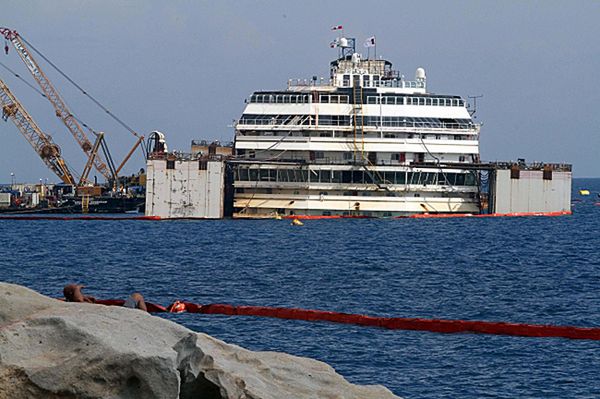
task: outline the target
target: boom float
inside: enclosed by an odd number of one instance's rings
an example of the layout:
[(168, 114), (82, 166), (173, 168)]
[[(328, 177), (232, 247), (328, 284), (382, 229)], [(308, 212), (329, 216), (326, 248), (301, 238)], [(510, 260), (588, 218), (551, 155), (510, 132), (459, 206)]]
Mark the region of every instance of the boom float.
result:
[[(562, 326), (516, 323), (481, 321), (434, 319), (391, 317), (382, 317), (295, 308), (267, 307), (259, 306), (237, 306), (226, 304), (212, 304), (204, 305), (187, 302), (177, 301), (167, 307), (146, 302), (147, 307), (149, 312), (192, 313), (237, 316), (249, 316), (308, 321), (315, 322), (322, 321), (398, 330), (426, 331), (440, 333), (470, 333), (545, 338), (558, 338), (592, 340), (600, 340), (600, 328), (591, 328), (571, 326)], [(95, 303), (113, 306), (123, 306), (124, 300), (99, 300)]]

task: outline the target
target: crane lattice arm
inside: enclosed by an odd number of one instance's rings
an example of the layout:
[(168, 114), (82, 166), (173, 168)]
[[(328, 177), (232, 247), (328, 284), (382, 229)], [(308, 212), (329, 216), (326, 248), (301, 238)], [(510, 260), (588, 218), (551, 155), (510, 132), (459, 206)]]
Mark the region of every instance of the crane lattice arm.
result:
[[(0, 32), (7, 40), (11, 41), (17, 52), (44, 93), (47, 99), (51, 102), (55, 109), (56, 115), (65, 125), (88, 157), (90, 157), (93, 146), (80, 125), (71, 113), (57, 91), (46, 76), (42, 71), (39, 65), (34, 59), (25, 44), (24, 41), (16, 31), (6, 28), (0, 28)], [(98, 153), (94, 158), (94, 166), (105, 178), (110, 179), (113, 177), (110, 171)]]
[(32, 146), (46, 165), (65, 183), (70, 184), (75, 184), (74, 178), (68, 169), (65, 162), (61, 156), (60, 148), (55, 144), (50, 136), (42, 132), (35, 122), (8, 88), (4, 82), (0, 79), (0, 105), (2, 108), (2, 118), (6, 121), (9, 117)]

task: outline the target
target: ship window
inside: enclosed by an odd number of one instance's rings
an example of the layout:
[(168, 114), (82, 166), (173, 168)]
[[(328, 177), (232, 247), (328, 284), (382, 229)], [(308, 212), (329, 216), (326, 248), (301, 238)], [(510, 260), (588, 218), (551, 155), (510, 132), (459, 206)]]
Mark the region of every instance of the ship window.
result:
[(438, 176), (438, 185), (448, 185), (449, 183), (446, 173), (439, 173)]
[(286, 169), (279, 169), (275, 172), (277, 172), (277, 181), (280, 182), (287, 182), (289, 181), (288, 170)]
[(395, 172), (383, 172), (384, 184), (394, 184), (395, 178)]
[(331, 171), (327, 170), (320, 170), (319, 173), (319, 181), (323, 183), (329, 183), (331, 180)]
[(474, 174), (472, 173), (468, 173), (465, 177), (465, 185), (469, 186), (473, 186), (477, 185), (477, 182)]
[(343, 75), (343, 86), (350, 86), (350, 75)]
[(307, 170), (298, 170), (300, 171), (295, 171), (297, 172), (296, 176), (298, 177), (298, 181), (301, 182), (307, 182), (308, 180), (308, 174)]
[(353, 87), (359, 87), (360, 85), (360, 75), (353, 75)]
[(395, 181), (394, 179), (395, 184), (405, 184), (406, 180), (406, 172), (396, 172), (395, 175)]
[(344, 183), (351, 183), (352, 181), (352, 171), (342, 171), (342, 177), (341, 182)]
[(376, 97), (372, 96), (368, 96), (367, 99), (367, 104), (376, 104)]
[(256, 169), (249, 169), (249, 180), (252, 181), (257, 181), (258, 179), (258, 170)]
[(425, 103), (425, 99), (423, 98), (419, 98), (418, 101), (418, 105), (424, 105)]
[(332, 183), (340, 183), (341, 181), (341, 172), (339, 171), (332, 171), (331, 175), (331, 179)]
[(352, 182), (362, 184), (364, 178), (363, 173), (364, 175), (363, 171), (353, 171), (352, 174)]
[(249, 180), (248, 173), (248, 169), (246, 168), (241, 168), (239, 169), (238, 170), (238, 179), (241, 181), (247, 181)]
[(322, 151), (315, 151), (314, 154), (314, 158), (317, 159), (321, 159), (325, 158), (324, 152)]
[(200, 160), (199, 163), (199, 170), (207, 170), (207, 161), (205, 160)]
[(431, 98), (427, 98), (426, 101), (426, 103), (424, 104), (428, 105), (432, 105), (432, 100)]
[(370, 76), (368, 75), (364, 75), (363, 78), (363, 85), (366, 87), (370, 87)]
[(436, 184), (437, 173), (426, 173), (424, 177), (424, 179), (423, 184), (432, 185)]
[(261, 169), (259, 172), (259, 180), (262, 181), (269, 181), (269, 170), (267, 169)]
[(167, 160), (166, 163), (166, 169), (175, 169), (175, 160)]
[(286, 103), (290, 103), (291, 99), (290, 101), (290, 96), (288, 95), (284, 95), (283, 98), (283, 102)]
[(465, 174), (461, 174), (463, 173), (459, 174), (456, 174), (455, 178), (456, 178), (455, 184), (458, 185), (465, 185)]
[(340, 97), (339, 95), (340, 101), (340, 103), (344, 103), (345, 104), (349, 103), (349, 96), (347, 95), (341, 95)]
[(321, 95), (320, 98), (320, 102), (323, 103), (329, 103), (329, 96), (323, 95)]

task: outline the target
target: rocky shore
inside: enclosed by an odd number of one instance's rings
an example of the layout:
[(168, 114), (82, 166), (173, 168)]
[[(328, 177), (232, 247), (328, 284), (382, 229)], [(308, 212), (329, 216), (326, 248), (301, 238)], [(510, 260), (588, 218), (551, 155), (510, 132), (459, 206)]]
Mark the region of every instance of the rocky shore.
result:
[(196, 333), (177, 324), (138, 310), (82, 303), (66, 303), (46, 297), (26, 288), (0, 282), (0, 398), (125, 398), (280, 399), (324, 398), (339, 399), (376, 399), (399, 398), (382, 386), (360, 386), (349, 383), (331, 367), (323, 362), (276, 352), (254, 352), (224, 342), (202, 333)]

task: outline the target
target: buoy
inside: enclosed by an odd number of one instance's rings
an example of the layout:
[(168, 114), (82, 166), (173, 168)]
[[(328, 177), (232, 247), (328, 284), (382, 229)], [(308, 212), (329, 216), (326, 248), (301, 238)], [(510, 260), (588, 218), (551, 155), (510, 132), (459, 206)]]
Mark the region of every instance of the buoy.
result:
[(291, 223), (293, 225), (299, 226), (303, 226), (304, 225), (303, 222), (302, 222), (298, 219), (293, 219)]
[(590, 195), (590, 191), (586, 189), (583, 189), (579, 191), (580, 195), (581, 195), (585, 196)]
[(175, 301), (174, 303), (170, 305), (167, 309), (168, 312), (173, 313), (181, 313), (186, 311), (186, 307), (185, 303), (179, 301)]

